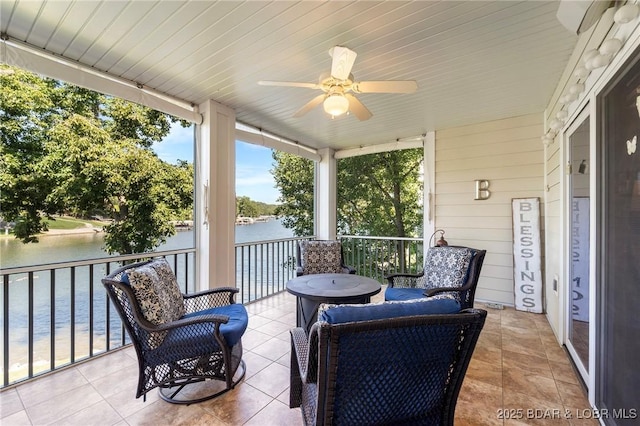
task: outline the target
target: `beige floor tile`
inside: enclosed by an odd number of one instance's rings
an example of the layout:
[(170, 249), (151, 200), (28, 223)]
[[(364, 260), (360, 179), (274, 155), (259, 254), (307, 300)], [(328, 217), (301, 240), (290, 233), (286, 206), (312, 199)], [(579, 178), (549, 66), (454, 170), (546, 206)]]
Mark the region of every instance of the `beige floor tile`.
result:
[(31, 426), (32, 424), (25, 410), (21, 410), (5, 417), (2, 417), (2, 421), (0, 423), (4, 426)]
[(88, 383), (87, 379), (81, 374), (77, 368), (72, 367), (18, 386), (16, 389), (22, 402), (26, 408), (39, 404), (57, 396), (82, 387)]
[(253, 348), (251, 351), (270, 360), (275, 361), (290, 351), (290, 347), (286, 343), (279, 339), (275, 337), (258, 346)]
[(488, 362), (477, 359), (472, 359), (469, 365), (466, 373), (465, 380), (471, 379), (490, 384), (490, 385), (502, 387), (502, 367), (493, 363)]
[(543, 400), (550, 401), (560, 401), (559, 394), (555, 382), (552, 378), (545, 377), (515, 368), (511, 369), (504, 368), (503, 387), (505, 394), (510, 392), (519, 393), (527, 395), (534, 395)]
[(236, 425), (241, 425), (250, 419), (271, 402), (273, 398), (261, 391), (245, 383), (241, 383), (234, 389), (230, 391), (218, 398), (203, 402), (200, 406), (205, 410), (226, 423)]
[(505, 425), (517, 424), (540, 425), (553, 424), (568, 425), (568, 421), (564, 415), (564, 408), (559, 398), (555, 399), (546, 399), (541, 395), (531, 392), (523, 393), (511, 391), (505, 388), (504, 395), (504, 407), (501, 413), (505, 420)]
[(265, 368), (273, 362), (273, 361), (260, 355), (254, 353), (249, 351), (245, 351), (243, 355), (243, 359), (245, 362), (247, 371), (244, 379), (245, 381), (257, 373)]
[(251, 315), (249, 316), (248, 327), (250, 329), (256, 329), (260, 327), (273, 321), (273, 319), (261, 316), (262, 315)]
[(200, 404), (188, 405), (170, 404), (160, 400), (149, 405), (125, 419), (130, 426), (140, 425), (159, 426), (157, 425), (192, 426), (206, 425), (213, 426), (226, 426), (227, 424), (202, 408)]
[(576, 385), (580, 383), (579, 379), (573, 365), (566, 363), (550, 362), (551, 370), (553, 374), (554, 380), (569, 383)]
[(24, 407), (16, 389), (9, 389), (0, 393), (0, 418), (4, 419), (4, 418), (9, 416), (20, 411), (24, 411)]
[[(210, 425), (233, 426), (242, 424), (268, 426), (281, 424), (292, 425), (302, 424), (300, 409), (288, 409), (290, 346), (289, 330), (295, 326), (295, 297), (285, 293), (248, 306), (250, 327), (243, 337), (244, 358), (247, 368), (245, 379), (232, 390), (218, 398), (189, 406), (169, 404), (159, 399), (156, 389), (147, 395), (147, 403), (135, 398), (138, 371), (136, 354), (134, 348), (127, 348), (60, 372), (40, 378), (0, 393), (2, 405), (2, 425), (42, 424), (52, 422), (63, 424), (85, 424), (126, 426), (142, 424), (157, 425)], [(499, 419), (499, 409), (568, 410), (573, 413), (585, 412), (589, 406), (567, 354), (558, 344), (544, 317), (507, 308), (503, 310), (488, 310), (488, 319), (480, 337), (461, 390), (456, 409), (456, 425), (510, 425), (565, 424), (590, 426), (599, 424), (591, 418), (554, 419), (544, 417), (545, 411), (532, 411), (532, 419)], [(220, 383), (197, 384), (187, 392), (203, 392)]]
[(114, 409), (109, 403), (101, 399), (100, 401), (92, 405), (88, 406), (77, 412), (52, 423), (53, 425), (62, 426), (83, 426), (99, 423), (102, 425), (113, 425), (123, 420), (124, 420)]
[(101, 356), (90, 362), (79, 365), (77, 368), (86, 378), (90, 382), (94, 380), (99, 379), (106, 375), (133, 367), (137, 367), (136, 361), (122, 351), (117, 351), (107, 356)]
[[(141, 410), (147, 406), (159, 400), (158, 391), (154, 389), (147, 393), (145, 401), (144, 395), (136, 399), (137, 379), (137, 373), (125, 377), (115, 374), (109, 376), (102, 382), (97, 381), (93, 383), (94, 387), (101, 393), (106, 401), (124, 418), (128, 417)], [(120, 383), (117, 382), (120, 377), (122, 379)], [(110, 390), (109, 385), (114, 385)]]
[(285, 404), (277, 400), (274, 400), (262, 410), (249, 420), (245, 425), (250, 426), (295, 426), (303, 424), (302, 415), (299, 408), (291, 409)]
[(86, 407), (100, 402), (102, 398), (98, 392), (89, 384), (87, 384), (80, 387), (46, 400), (36, 405), (27, 406), (26, 411), (29, 417), (34, 425), (41, 425), (56, 422), (77, 412), (82, 410)]
[(556, 380), (556, 383), (561, 400), (564, 405), (568, 407), (589, 407), (589, 403), (587, 397), (586, 391), (581, 385), (577, 384), (567, 383), (560, 381)]
[(287, 332), (292, 328), (290, 325), (277, 321), (271, 321), (257, 328), (255, 330), (264, 333), (274, 337), (283, 333)]
[(273, 363), (250, 378), (246, 380), (246, 383), (269, 395), (273, 398), (275, 398), (289, 386), (289, 369), (277, 363)]
[(468, 376), (464, 380), (456, 406), (455, 417), (455, 424), (482, 425), (501, 425), (503, 421), (498, 418), (498, 412), (502, 407), (502, 397), (503, 391), (500, 385), (489, 384), (483, 381), (476, 380)]
[(503, 360), (503, 368), (511, 369), (515, 368), (548, 378), (553, 379), (554, 377), (551, 371), (549, 363), (546, 356), (541, 356), (534, 354), (525, 354), (518, 352), (513, 352), (509, 350), (502, 350)]
[(273, 337), (269, 335), (252, 329), (248, 329), (242, 337), (242, 345), (244, 350), (250, 350), (266, 342)]

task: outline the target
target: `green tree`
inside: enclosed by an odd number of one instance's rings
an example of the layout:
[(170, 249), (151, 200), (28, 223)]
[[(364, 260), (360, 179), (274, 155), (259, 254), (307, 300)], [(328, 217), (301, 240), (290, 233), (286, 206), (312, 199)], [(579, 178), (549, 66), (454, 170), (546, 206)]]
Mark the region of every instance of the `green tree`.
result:
[(258, 208), (257, 203), (246, 196), (241, 196), (236, 198), (236, 215), (246, 217), (255, 217), (259, 216), (259, 212)]
[[(420, 172), (423, 154), (420, 148), (354, 157), (338, 160), (337, 193), (337, 233), (368, 236), (413, 237), (421, 235), (423, 209), (421, 200), (422, 186)], [(282, 195), (278, 213), (285, 215), (283, 223), (298, 236), (313, 235), (313, 163), (293, 155), (279, 152), (274, 154), (275, 164), (273, 174)], [(366, 243), (354, 250), (361, 255), (358, 264), (364, 265), (365, 270), (376, 269), (383, 274), (390, 265), (404, 270), (409, 256), (416, 256), (406, 249), (404, 240), (399, 240), (394, 250), (390, 251), (387, 245), (382, 246)]]
[(183, 161), (173, 166), (160, 160), (150, 148), (168, 134), (173, 117), (129, 102), (11, 68), (14, 72), (0, 74), (0, 79), (3, 89), (0, 93), (0, 129), (3, 135), (0, 150), (0, 203), (4, 220), (16, 221), (15, 236), (25, 242), (37, 241), (37, 234), (47, 229), (43, 218), (61, 212), (84, 217), (94, 211), (106, 212), (114, 221), (106, 227), (105, 243), (108, 251), (122, 254), (150, 251), (175, 232), (169, 220), (188, 219), (185, 213), (193, 208), (193, 166)]
[(422, 185), (420, 172), (423, 156), (421, 149), (406, 149), (340, 159), (337, 164), (338, 174), (337, 178), (338, 232), (345, 234), (401, 237), (415, 237), (421, 235), (423, 214), (422, 197)]
[[(423, 211), (421, 200), (422, 188), (420, 169), (422, 161), (422, 149), (410, 149), (347, 158), (338, 160), (337, 193), (337, 220), (339, 233), (345, 234), (399, 237), (414, 237), (421, 234)], [(314, 165), (312, 161), (290, 154), (274, 151), (273, 156), (275, 163), (272, 172), (281, 194), (279, 200), (282, 204), (277, 207), (278, 214), (284, 215), (283, 223), (298, 236), (313, 235), (313, 211)]]
[(279, 204), (276, 210), (276, 214), (283, 216), (283, 225), (293, 231), (295, 236), (314, 235), (314, 194), (313, 190), (314, 184), (314, 163), (304, 158), (283, 152), (274, 150), (272, 156), (275, 161), (274, 167), (271, 171), (274, 177), (275, 182), (280, 191)]

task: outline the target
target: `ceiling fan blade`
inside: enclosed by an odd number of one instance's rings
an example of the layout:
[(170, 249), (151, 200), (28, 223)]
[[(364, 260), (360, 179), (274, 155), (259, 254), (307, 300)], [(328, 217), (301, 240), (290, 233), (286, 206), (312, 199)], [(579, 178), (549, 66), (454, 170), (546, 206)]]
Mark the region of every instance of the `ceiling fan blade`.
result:
[(262, 80), (257, 82), (259, 85), (268, 86), (276, 86), (297, 87), (315, 89), (321, 88), (321, 86), (316, 83), (295, 82), (277, 81), (266, 81)]
[(332, 58), (331, 76), (338, 80), (347, 80), (350, 74), (357, 55), (355, 52), (345, 47), (339, 46), (334, 46), (329, 52), (333, 59)]
[(343, 95), (348, 99), (349, 103), (349, 112), (354, 114), (359, 120), (363, 121), (367, 120), (372, 117), (372, 113), (353, 95), (349, 93)]
[(353, 83), (352, 90), (357, 93), (414, 93), (417, 89), (417, 82), (413, 80), (404, 81), (400, 80), (393, 80), (389, 81), (364, 81)]
[(293, 117), (297, 118), (302, 116), (304, 115), (321, 103), (322, 103), (326, 96), (325, 94), (322, 94), (317, 96), (310, 101), (297, 111), (293, 116)]

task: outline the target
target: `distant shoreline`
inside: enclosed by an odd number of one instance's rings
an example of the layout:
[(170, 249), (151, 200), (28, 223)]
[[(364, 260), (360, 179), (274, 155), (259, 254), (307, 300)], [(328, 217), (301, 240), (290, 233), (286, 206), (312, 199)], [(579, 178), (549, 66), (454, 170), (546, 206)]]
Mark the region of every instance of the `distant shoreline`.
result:
[[(99, 233), (103, 233), (102, 228), (99, 228), (87, 223), (85, 227), (70, 229), (50, 229), (47, 231), (40, 233), (35, 236), (39, 237), (46, 236), (71, 235), (88, 234)], [(3, 231), (0, 235), (0, 237), (15, 237), (15, 234), (5, 234)]]

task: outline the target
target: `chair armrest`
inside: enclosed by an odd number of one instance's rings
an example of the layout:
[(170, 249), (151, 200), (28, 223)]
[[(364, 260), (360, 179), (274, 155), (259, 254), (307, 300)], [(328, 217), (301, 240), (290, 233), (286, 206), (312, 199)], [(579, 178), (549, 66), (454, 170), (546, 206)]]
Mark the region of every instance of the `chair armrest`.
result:
[(405, 288), (416, 288), (418, 279), (423, 277), (424, 273), (414, 274), (405, 274), (399, 273), (397, 274), (393, 274), (386, 276), (387, 281), (390, 288), (396, 287)]
[(239, 289), (231, 287), (219, 287), (221, 288), (210, 289), (182, 296), (185, 306), (185, 310), (190, 313), (199, 311), (214, 307), (230, 305), (235, 303), (234, 297), (239, 291)]
[(307, 370), (308, 354), (309, 348), (308, 339), (305, 331), (302, 327), (298, 327), (290, 330), (292, 346), (292, 353), (295, 353), (297, 362), (299, 369), (300, 373), (305, 374)]
[(303, 268), (301, 266), (297, 266), (296, 269), (296, 276), (302, 276), (303, 274)]
[(303, 328), (290, 329), (291, 339), (291, 355), (290, 378), (290, 399), (289, 404), (290, 408), (300, 407), (302, 398), (302, 377), (306, 376), (308, 357), (308, 353), (309, 347), (306, 333)]

